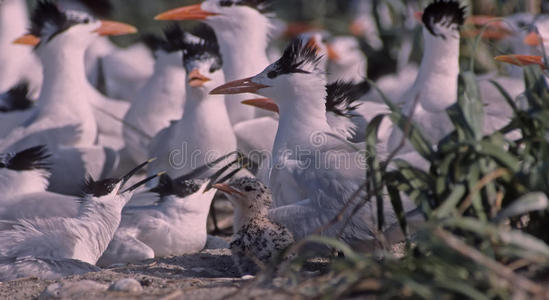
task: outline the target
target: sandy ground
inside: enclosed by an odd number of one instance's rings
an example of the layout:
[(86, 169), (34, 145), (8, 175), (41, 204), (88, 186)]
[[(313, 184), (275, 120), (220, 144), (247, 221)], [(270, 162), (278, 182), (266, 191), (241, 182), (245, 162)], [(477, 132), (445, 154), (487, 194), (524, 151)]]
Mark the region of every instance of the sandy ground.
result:
[[(57, 298), (68, 299), (184, 299), (237, 299), (261, 297), (269, 297), (266, 299), (286, 299), (288, 295), (269, 288), (241, 289), (249, 280), (241, 279), (234, 265), (228, 248), (220, 250), (205, 250), (200, 253), (178, 257), (149, 260), (136, 264), (109, 268), (99, 272), (67, 277), (57, 280), (42, 280), (35, 278), (26, 278), (0, 284), (0, 299), (53, 299)], [(110, 285), (119, 279), (132, 278), (138, 281), (142, 287), (142, 291), (129, 292), (113, 291), (106, 290)]]

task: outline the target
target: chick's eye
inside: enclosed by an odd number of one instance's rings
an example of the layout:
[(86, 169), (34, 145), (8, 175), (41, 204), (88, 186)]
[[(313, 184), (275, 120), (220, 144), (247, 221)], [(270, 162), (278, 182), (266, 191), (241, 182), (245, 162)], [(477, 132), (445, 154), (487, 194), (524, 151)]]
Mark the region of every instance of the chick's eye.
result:
[(247, 186), (243, 189), (247, 192), (251, 191), (254, 189), (252, 187), (248, 186)]
[(276, 77), (277, 75), (278, 74), (274, 71), (270, 71), (270, 73), (269, 71), (267, 75), (268, 77), (268, 78), (272, 79)]

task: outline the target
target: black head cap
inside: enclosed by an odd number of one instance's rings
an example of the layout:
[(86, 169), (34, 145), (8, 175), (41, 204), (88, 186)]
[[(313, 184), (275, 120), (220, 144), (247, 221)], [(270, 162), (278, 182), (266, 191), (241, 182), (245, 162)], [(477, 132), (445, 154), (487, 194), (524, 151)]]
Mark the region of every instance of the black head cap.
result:
[(78, 0), (87, 7), (91, 12), (94, 16), (106, 17), (110, 15), (113, 10), (113, 6), (111, 2), (108, 0)]
[(167, 26), (163, 31), (164, 36), (162, 37), (157, 35), (151, 34), (144, 35), (142, 38), (143, 41), (153, 52), (161, 49), (162, 50), (169, 53), (183, 50), (185, 46), (185, 42), (188, 37), (188, 33), (184, 32), (180, 26), (176, 22)]
[(0, 168), (5, 168), (16, 171), (44, 170), (48, 170), (49, 164), (45, 161), (51, 156), (48, 152), (46, 146), (41, 145), (24, 150), (17, 153), (13, 153), (2, 156), (0, 156)]
[(197, 192), (200, 188), (204, 181), (198, 180), (179, 180), (181, 179), (172, 180), (170, 176), (165, 174), (160, 177), (158, 185), (154, 188), (149, 191), (160, 195), (161, 197), (173, 195), (182, 198)]
[(465, 21), (465, 7), (460, 6), (459, 2), (455, 0), (436, 0), (425, 8), (422, 18), (422, 22), (432, 35), (436, 36), (440, 36), (445, 38), (442, 34), (436, 33), (433, 27), (435, 25), (439, 25), (449, 27), (452, 25), (456, 25), (459, 27), (463, 25)]
[(366, 81), (362, 83), (356, 84), (349, 82), (337, 81), (326, 86), (327, 95), (326, 100), (326, 110), (341, 116), (350, 117), (352, 112), (361, 104), (357, 102), (363, 95), (367, 93), (371, 86)]
[(29, 90), (29, 84), (27, 81), (23, 81), (12, 88), (9, 91), (2, 95), (0, 95), (0, 112), (4, 112), (21, 111), (26, 110), (34, 106), (34, 102), (28, 98)]
[(184, 62), (188, 72), (191, 72), (188, 68), (188, 63), (191, 61), (212, 59), (214, 61), (209, 71), (212, 73), (222, 68), (223, 61), (215, 33), (211, 27), (202, 23), (192, 30), (192, 35), (198, 37), (199, 41), (187, 39), (184, 46)]
[(218, 4), (222, 7), (241, 6), (247, 6), (252, 8), (260, 12), (261, 13), (267, 13), (271, 11), (272, 4), (273, 0), (220, 0)]
[(84, 182), (82, 189), (83, 195), (90, 195), (94, 197), (99, 197), (107, 195), (113, 192), (114, 189), (121, 180), (119, 179), (108, 179), (96, 181), (89, 175)]
[(318, 64), (322, 57), (317, 54), (317, 50), (309, 46), (300, 39), (293, 39), (285, 50), (282, 57), (275, 63), (275, 69), (269, 72), (267, 76), (272, 79), (280, 75), (294, 73), (298, 73), (309, 74), (310, 72), (303, 68), (307, 65), (312, 65), (313, 69), (318, 69)]
[(63, 11), (54, 3), (48, 0), (40, 0), (32, 13), (30, 33), (38, 37), (43, 38), (47, 37), (48, 41), (54, 38), (58, 34), (63, 32), (68, 29), (73, 25), (89, 23), (96, 20), (90, 16), (83, 13), (75, 14), (77, 13), (72, 13), (70, 17), (67, 13)]

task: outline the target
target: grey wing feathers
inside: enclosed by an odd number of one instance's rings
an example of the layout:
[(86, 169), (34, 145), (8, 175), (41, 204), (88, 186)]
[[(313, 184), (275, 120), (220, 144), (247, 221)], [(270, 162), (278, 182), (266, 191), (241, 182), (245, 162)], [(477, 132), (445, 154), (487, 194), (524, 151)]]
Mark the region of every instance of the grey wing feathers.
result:
[(0, 282), (12, 280), (19, 278), (30, 277), (37, 277), (43, 279), (51, 280), (70, 275), (81, 274), (91, 272), (97, 272), (102, 270), (98, 267), (78, 260), (68, 259), (42, 258), (38, 257), (0, 257)]

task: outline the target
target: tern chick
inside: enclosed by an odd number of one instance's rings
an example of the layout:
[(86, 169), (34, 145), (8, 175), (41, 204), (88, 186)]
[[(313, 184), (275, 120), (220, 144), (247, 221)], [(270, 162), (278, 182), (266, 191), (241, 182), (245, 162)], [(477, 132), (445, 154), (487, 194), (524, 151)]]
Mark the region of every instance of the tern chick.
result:
[(267, 264), (278, 257), (287, 247), (294, 243), (294, 238), (291, 232), (285, 227), (271, 221), (268, 217), (268, 211), (272, 204), (272, 195), (270, 190), (262, 183), (256, 179), (248, 177), (244, 177), (232, 180), (229, 184), (217, 184), (213, 186), (226, 193), (229, 199), (235, 208), (234, 221), (234, 229), (235, 233), (232, 238), (230, 248), (237, 266), (242, 275), (250, 274), (254, 274), (259, 271), (258, 264)]
[(48, 279), (87, 272), (95, 270), (93, 266), (107, 247), (120, 223), (122, 209), (130, 199), (135, 189), (158, 175), (150, 177), (126, 189), (122, 189), (131, 177), (151, 161), (147, 161), (122, 177), (97, 181), (90, 179), (86, 182), (83, 189), (84, 195), (81, 199), (81, 208), (76, 218), (24, 219), (14, 222), (9, 222), (11, 228), (0, 232), (0, 281), (4, 281), (27, 276), (36, 276)]

